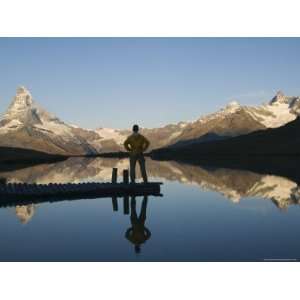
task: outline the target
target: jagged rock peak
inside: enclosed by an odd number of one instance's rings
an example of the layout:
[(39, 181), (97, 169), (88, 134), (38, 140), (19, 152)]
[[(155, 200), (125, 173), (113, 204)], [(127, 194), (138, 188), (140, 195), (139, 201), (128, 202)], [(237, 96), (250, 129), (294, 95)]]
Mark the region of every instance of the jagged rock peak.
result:
[(19, 86), (16, 91), (16, 95), (15, 98), (27, 100), (31, 100), (32, 102), (32, 96), (30, 92), (27, 88), (23, 86)]
[(19, 86), (16, 91), (16, 95), (13, 100), (13, 101), (10, 106), (9, 109), (15, 109), (20, 110), (18, 109), (23, 109), (32, 105), (33, 105), (33, 101), (31, 93), (23, 86)]
[(17, 95), (26, 94), (30, 94), (29, 90), (24, 86), (21, 86), (17, 87), (16, 93)]
[(270, 104), (279, 103), (285, 103), (287, 100), (287, 98), (282, 91), (278, 91), (275, 96), (274, 96), (270, 102)]
[(13, 121), (14, 126), (22, 124), (25, 126), (30, 126), (38, 124), (42, 124), (46, 122), (54, 122), (61, 123), (61, 121), (53, 115), (49, 113), (34, 101), (30, 92), (23, 86), (19, 86), (16, 91), (16, 94), (7, 110), (2, 119), (6, 125), (7, 124)]

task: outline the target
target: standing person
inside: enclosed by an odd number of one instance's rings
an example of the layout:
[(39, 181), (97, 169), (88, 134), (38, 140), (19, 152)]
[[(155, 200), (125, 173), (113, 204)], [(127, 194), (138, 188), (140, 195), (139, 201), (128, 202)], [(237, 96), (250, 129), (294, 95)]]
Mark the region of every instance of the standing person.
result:
[(148, 182), (146, 170), (145, 165), (145, 159), (143, 153), (149, 147), (150, 143), (144, 136), (139, 133), (139, 127), (138, 125), (134, 125), (132, 129), (133, 133), (128, 137), (124, 143), (124, 145), (125, 149), (129, 152), (130, 158), (130, 172), (131, 182), (134, 183), (135, 181), (136, 175), (135, 170), (137, 160), (139, 163), (142, 176), (144, 183)]

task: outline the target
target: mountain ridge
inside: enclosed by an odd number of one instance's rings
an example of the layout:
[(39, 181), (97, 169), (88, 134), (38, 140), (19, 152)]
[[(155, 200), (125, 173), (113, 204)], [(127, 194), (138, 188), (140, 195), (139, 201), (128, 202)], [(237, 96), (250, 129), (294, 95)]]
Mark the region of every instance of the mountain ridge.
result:
[[(94, 130), (85, 129), (75, 125), (68, 124), (48, 112), (35, 102), (31, 94), (25, 87), (21, 86), (17, 90), (15, 97), (0, 121), (0, 146), (31, 149), (52, 154), (67, 155), (95, 155), (108, 152), (118, 152), (123, 150), (123, 143), (126, 137), (130, 134), (131, 130), (121, 130), (109, 128), (98, 128)], [(150, 150), (166, 147), (177, 147), (178, 143), (193, 142), (201, 143), (210, 140), (226, 139), (231, 137), (243, 135), (254, 131), (281, 126), (295, 119), (300, 110), (300, 97), (285, 96), (282, 92), (278, 92), (268, 104), (257, 106), (243, 106), (235, 101), (230, 102), (227, 106), (214, 113), (203, 116), (192, 122), (180, 122), (156, 128), (141, 128), (141, 132), (150, 140), (151, 144)]]
[(151, 155), (155, 158), (166, 158), (175, 157), (187, 159), (197, 159), (202, 156), (215, 157), (213, 156), (228, 157), (243, 157), (261, 155), (300, 155), (300, 138), (298, 134), (300, 130), (300, 117), (297, 117), (295, 120), (280, 127), (276, 128), (270, 128), (253, 132), (248, 134), (230, 138), (225, 140), (212, 141), (204, 143), (183, 145), (175, 148), (163, 148), (152, 151)]

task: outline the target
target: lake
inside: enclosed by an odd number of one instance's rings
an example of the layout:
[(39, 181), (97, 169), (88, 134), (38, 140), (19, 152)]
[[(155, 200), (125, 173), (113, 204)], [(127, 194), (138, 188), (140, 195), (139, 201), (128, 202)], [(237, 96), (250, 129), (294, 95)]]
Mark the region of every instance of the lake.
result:
[[(298, 183), (289, 178), (271, 174), (260, 174), (245, 170), (218, 168), (207, 168), (170, 161), (160, 162), (147, 159), (146, 163), (150, 180), (162, 181), (161, 197), (137, 197), (129, 201), (129, 213), (124, 210), (123, 198), (118, 198), (116, 204), (109, 198), (89, 199), (36, 204), (0, 208), (0, 261), (242, 261), (297, 260), (300, 256), (300, 191)], [(9, 170), (0, 169), (0, 177), (5, 177), (8, 182), (51, 183), (110, 181), (112, 168), (118, 168), (120, 175), (122, 170), (128, 168), (128, 159), (88, 158), (71, 158), (65, 161), (28, 167), (16, 167)]]

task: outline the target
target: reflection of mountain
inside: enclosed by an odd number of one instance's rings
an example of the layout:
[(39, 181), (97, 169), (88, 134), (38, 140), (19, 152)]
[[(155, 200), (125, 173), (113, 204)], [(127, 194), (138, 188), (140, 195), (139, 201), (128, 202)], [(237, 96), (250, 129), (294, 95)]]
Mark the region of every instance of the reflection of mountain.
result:
[(100, 159), (88, 158), (78, 158), (72, 158), (58, 163), (37, 165), (27, 168), (19, 169), (12, 172), (0, 172), (0, 177), (5, 177), (10, 182), (42, 183), (68, 183), (66, 182), (74, 183), (84, 181), (111, 181), (111, 170), (114, 166), (120, 169), (128, 168), (128, 164), (127, 160), (108, 159), (98, 158)]
[(18, 218), (22, 224), (25, 224), (29, 222), (33, 216), (35, 212), (35, 208), (34, 204), (30, 204), (32, 205), (28, 205), (16, 206), (15, 210)]
[[(244, 170), (237, 170), (225, 168), (207, 168), (170, 161), (158, 162), (147, 158), (147, 167), (150, 177), (160, 178), (170, 181), (177, 181), (186, 184), (191, 184), (220, 193), (229, 199), (234, 202), (239, 202), (241, 198), (248, 197), (258, 197), (272, 200), (278, 207), (284, 208), (291, 204), (300, 204), (300, 190), (297, 183), (285, 177), (261, 174)], [(111, 169), (116, 166), (121, 174), (122, 169), (128, 168), (128, 160), (124, 159), (120, 160), (116, 159), (100, 158), (72, 158), (58, 163), (39, 165), (10, 172), (0, 172), (0, 177), (5, 177), (10, 182), (44, 183), (55, 182), (65, 183), (68, 182), (93, 181), (111, 181)]]
[(234, 202), (239, 202), (241, 198), (254, 197), (268, 199), (272, 201), (280, 208), (285, 208), (289, 205), (294, 204), (300, 204), (300, 189), (297, 183), (284, 177), (279, 176), (259, 174), (250, 171), (230, 169), (221, 168), (207, 169), (197, 166), (188, 165), (175, 162), (164, 162), (164, 164), (170, 166), (171, 173), (164, 173), (163, 177), (169, 180), (176, 180), (183, 183), (188, 183), (200, 186), (201, 188), (218, 192), (227, 198)]

